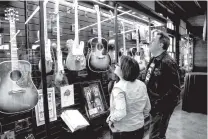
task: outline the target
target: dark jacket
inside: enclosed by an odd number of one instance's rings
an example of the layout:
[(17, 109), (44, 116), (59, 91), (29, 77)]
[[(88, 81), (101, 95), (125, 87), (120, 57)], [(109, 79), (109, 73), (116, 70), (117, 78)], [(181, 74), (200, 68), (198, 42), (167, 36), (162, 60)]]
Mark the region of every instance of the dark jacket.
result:
[[(180, 86), (179, 69), (177, 63), (166, 53), (168, 52), (163, 52), (160, 56), (156, 57), (153, 57), (150, 61), (147, 67), (147, 69), (145, 75), (146, 80), (145, 80), (152, 107), (151, 113), (163, 112), (175, 107), (177, 104), (179, 99), (180, 91)], [(150, 72), (149, 70), (149, 81), (147, 77), (148, 75), (148, 70), (151, 66), (152, 67), (152, 71)]]

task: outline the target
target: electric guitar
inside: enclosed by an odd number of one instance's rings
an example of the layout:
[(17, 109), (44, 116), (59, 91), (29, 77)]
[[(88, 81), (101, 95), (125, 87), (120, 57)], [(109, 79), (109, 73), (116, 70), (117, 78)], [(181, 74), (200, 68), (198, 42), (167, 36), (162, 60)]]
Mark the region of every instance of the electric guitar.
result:
[[(117, 63), (116, 62), (116, 56), (115, 43), (115, 39), (110, 39), (108, 42), (108, 53), (110, 56), (112, 63), (113, 64)], [(111, 10), (109, 11), (112, 19), (111, 20), (112, 25), (114, 23), (113, 20), (114, 19), (113, 16), (114, 16)], [(109, 37), (113, 37), (114, 36), (114, 32), (110, 30), (108, 33), (109, 35)]]
[[(45, 48), (45, 62), (46, 66), (45, 64), (46, 69), (46, 73), (48, 73), (52, 71), (53, 62), (51, 54), (51, 42), (49, 38), (48, 40), (47, 25), (47, 17), (46, 8), (46, 4), (44, 4), (43, 13), (44, 11), (44, 28), (45, 28), (44, 32)], [(39, 62), (39, 69), (41, 72), (41, 59)]]
[(126, 57), (127, 53), (126, 47), (125, 34), (125, 26), (123, 21), (121, 21), (122, 29), (123, 43), (123, 55), (125, 55)]
[(38, 93), (36, 88), (32, 81), (31, 76), (31, 65), (28, 61), (22, 60), (18, 60), (16, 37), (16, 33), (15, 20), (17, 20), (17, 13), (13, 8), (9, 8), (5, 10), (6, 14), (7, 20), (9, 20), (10, 26), (10, 39), (11, 61), (5, 61), (0, 63), (0, 112), (7, 114), (11, 114), (23, 112), (30, 110), (34, 108), (38, 101)]
[(140, 42), (141, 40), (139, 32), (139, 27), (137, 24), (136, 29), (136, 50), (137, 50), (134, 56), (134, 58), (139, 64), (140, 70), (144, 70), (146, 67), (145, 61), (142, 59), (141, 60), (140, 53)]
[(63, 74), (65, 73), (63, 64), (63, 60), (61, 48), (60, 43), (60, 32), (59, 27), (60, 29), (59, 14), (59, 1), (56, 1), (55, 4), (55, 9), (56, 21), (57, 27), (56, 25), (57, 31), (57, 37), (56, 52), (56, 57), (57, 59), (55, 65), (55, 77), (54, 82), (57, 88), (57, 86), (62, 86), (64, 84), (68, 84), (68, 81), (65, 75)]
[(126, 56), (127, 54), (126, 46), (125, 33), (125, 26), (123, 21), (121, 21), (121, 26), (118, 26), (121, 28), (119, 29), (120, 31), (122, 27), (121, 35), (122, 33), (123, 43), (123, 47), (119, 49), (119, 51), (121, 54), (121, 56), (124, 55)]
[(109, 54), (108, 53), (108, 43), (106, 39), (101, 37), (101, 27), (100, 14), (99, 7), (100, 6), (96, 5), (94, 6), (97, 13), (98, 29), (98, 37), (93, 38), (88, 41), (88, 48), (90, 48), (90, 53), (88, 55), (88, 66), (91, 71), (96, 72), (105, 72), (109, 70), (111, 63), (111, 59)]
[(114, 39), (110, 39), (108, 42), (108, 50), (109, 48), (108, 53), (109, 54), (112, 62), (112, 64), (116, 62), (116, 57), (115, 44), (115, 40)]
[(79, 45), (79, 34), (78, 27), (79, 29), (78, 20), (78, 0), (74, 0), (75, 16), (75, 37), (74, 41), (71, 40), (67, 41), (68, 53), (66, 60), (66, 65), (67, 69), (74, 71), (78, 71), (82, 70), (86, 68), (86, 61), (83, 51), (84, 47), (84, 43), (82, 40)]

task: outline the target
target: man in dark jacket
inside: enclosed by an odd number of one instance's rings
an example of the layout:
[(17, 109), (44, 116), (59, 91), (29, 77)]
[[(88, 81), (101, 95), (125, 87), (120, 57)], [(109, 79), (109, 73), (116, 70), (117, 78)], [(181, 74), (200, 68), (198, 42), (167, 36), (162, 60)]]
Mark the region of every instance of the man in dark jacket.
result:
[(152, 119), (150, 131), (150, 139), (166, 139), (166, 138), (165, 134), (168, 126), (169, 121), (174, 109), (178, 102), (180, 94), (180, 83), (177, 63), (168, 55), (167, 50), (170, 44), (170, 42), (169, 38), (167, 34), (162, 32), (159, 32), (153, 38), (149, 46), (150, 51), (153, 56), (148, 64), (145, 76), (145, 84), (146, 82), (148, 92), (152, 107), (151, 113)]

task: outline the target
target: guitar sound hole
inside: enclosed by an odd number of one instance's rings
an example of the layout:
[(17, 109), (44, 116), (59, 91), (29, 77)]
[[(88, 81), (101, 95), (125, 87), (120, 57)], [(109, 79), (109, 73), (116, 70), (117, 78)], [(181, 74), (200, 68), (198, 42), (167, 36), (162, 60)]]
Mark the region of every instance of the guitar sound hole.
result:
[(97, 48), (98, 50), (102, 50), (103, 49), (103, 45), (99, 44), (98, 43)]
[(18, 81), (21, 77), (22, 75), (20, 71), (16, 70), (12, 71), (10, 74), (10, 78), (14, 81)]

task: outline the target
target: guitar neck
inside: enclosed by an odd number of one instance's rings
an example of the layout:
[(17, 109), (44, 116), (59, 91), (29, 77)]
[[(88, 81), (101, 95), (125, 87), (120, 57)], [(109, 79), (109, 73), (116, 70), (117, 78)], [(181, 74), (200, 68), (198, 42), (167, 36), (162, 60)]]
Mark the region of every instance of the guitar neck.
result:
[(79, 30), (78, 23), (78, 0), (74, 0), (75, 12), (75, 40), (74, 40), (76, 45), (79, 45), (79, 33), (78, 28)]
[(43, 7), (44, 17), (44, 36), (45, 44), (46, 44), (48, 39), (47, 26), (47, 14), (46, 7), (46, 3), (44, 3), (44, 9)]
[(46, 9), (47, 11), (46, 4), (45, 2), (43, 10), (44, 14), (44, 34), (45, 48), (45, 56), (47, 60), (52, 60), (50, 46), (50, 42), (48, 38), (47, 25), (47, 13)]
[(96, 5), (95, 6), (97, 13), (97, 19), (98, 25), (97, 23), (98, 31), (98, 42), (101, 43), (102, 43), (102, 37), (101, 33), (102, 35), (101, 28), (101, 23), (100, 12), (99, 7), (100, 6)]
[(56, 11), (55, 9), (56, 16), (57, 28), (57, 51), (60, 51), (60, 29), (59, 16), (59, 3), (60, 2), (56, 1), (55, 7)]
[(64, 69), (62, 63), (62, 52), (60, 46), (60, 29), (59, 14), (59, 1), (57, 0), (55, 6), (56, 19), (57, 25), (57, 48), (56, 52), (57, 50), (56, 56), (57, 54), (57, 70), (59, 71), (63, 71)]
[(137, 27), (136, 32), (136, 44), (137, 52), (138, 54), (140, 50), (139, 39), (139, 30), (138, 32), (139, 29)]
[(126, 47), (125, 36), (125, 27), (123, 22), (122, 21), (122, 25), (123, 29), (122, 27), (123, 33), (123, 43), (124, 55), (127, 55)]
[(11, 49), (10, 47), (11, 51), (11, 61), (19, 60), (18, 59), (17, 46), (16, 39), (16, 35), (15, 37), (16, 33), (15, 21), (10, 21), (10, 39)]

